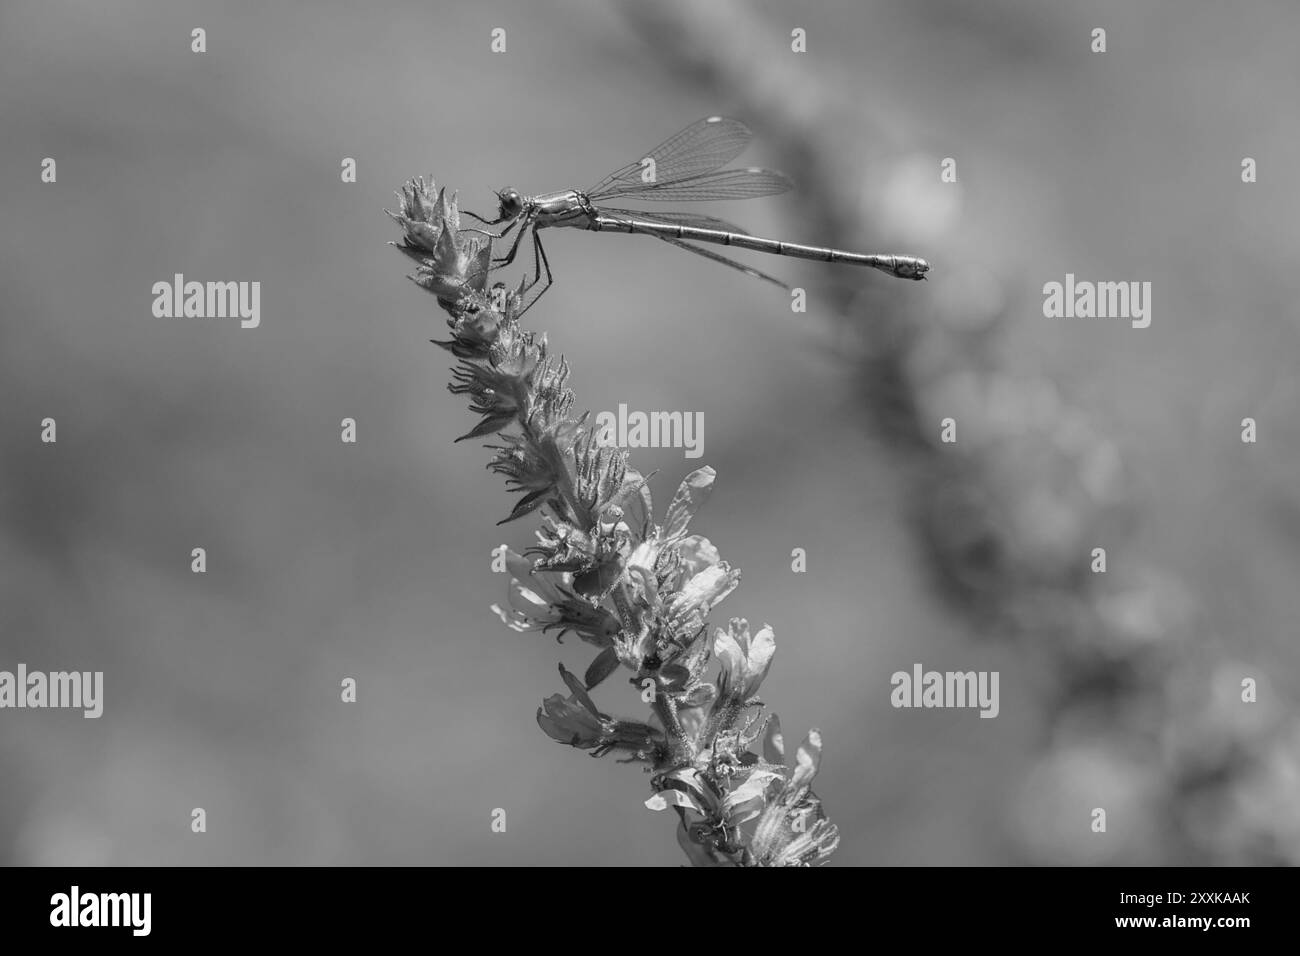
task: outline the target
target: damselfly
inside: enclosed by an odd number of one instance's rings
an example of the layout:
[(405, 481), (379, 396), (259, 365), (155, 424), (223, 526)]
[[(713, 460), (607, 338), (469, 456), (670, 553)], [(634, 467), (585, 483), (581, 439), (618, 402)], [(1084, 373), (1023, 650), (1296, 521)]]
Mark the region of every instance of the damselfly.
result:
[(508, 253), (493, 262), (506, 267), (513, 262), (525, 235), (531, 235), (534, 252), (534, 277), (530, 292), (545, 277), (545, 285), (528, 299), (530, 307), (552, 283), (551, 271), (538, 231), (549, 226), (653, 235), (664, 241), (783, 287), (784, 283), (764, 273), (692, 243), (704, 242), (799, 258), (870, 266), (900, 278), (923, 280), (930, 266), (926, 260), (911, 256), (861, 254), (752, 236), (733, 223), (707, 216), (680, 212), (656, 213), (607, 206), (604, 201), (617, 198), (635, 201), (704, 201), (753, 198), (784, 193), (794, 184), (781, 173), (759, 168), (721, 169), (745, 149), (752, 137), (751, 131), (737, 120), (715, 116), (697, 121), (660, 144), (642, 159), (621, 168), (587, 190), (572, 189), (528, 197), (512, 187), (498, 191), (499, 215), (491, 221), (468, 212), (486, 226), (505, 225), (499, 233), (485, 233), (499, 240), (518, 228)]

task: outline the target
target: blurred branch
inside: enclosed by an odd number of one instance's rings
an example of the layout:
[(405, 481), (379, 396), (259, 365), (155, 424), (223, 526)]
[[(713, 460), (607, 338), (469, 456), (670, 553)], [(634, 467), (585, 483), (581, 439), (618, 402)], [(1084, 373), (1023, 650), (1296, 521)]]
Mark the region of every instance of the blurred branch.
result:
[[(999, 369), (999, 339), (1009, 326), (1004, 285), (992, 268), (959, 274), (939, 261), (933, 278), (949, 287), (927, 310), (887, 283), (862, 292), (836, 274), (825, 290), (845, 334), (860, 337), (861, 392), (878, 428), (907, 459), (915, 529), (930, 556), (935, 583), (943, 596), (984, 632), (1008, 636), (1033, 657), (1042, 680), (1052, 747), (1027, 785), (1025, 800), (1077, 790), (1077, 781), (1041, 788), (1042, 778), (1068, 779), (1075, 754), (1093, 754), (1135, 781), (1132, 829), (1157, 834), (1157, 852), (1165, 862), (1300, 861), (1300, 824), (1296, 823), (1300, 775), (1278, 774), (1277, 767), (1300, 768), (1300, 726), (1292, 721), (1255, 722), (1248, 734), (1237, 714), (1244, 704), (1212, 693), (1213, 676), (1195, 660), (1196, 603), (1178, 581), (1160, 569), (1135, 567), (1127, 552), (1136, 506), (1122, 491), (1125, 467), (1117, 449), (1051, 378)], [(915, 133), (910, 116), (886, 97), (845, 96), (862, 83), (831, 83), (802, 57), (754, 56), (783, 32), (740, 0), (627, 2), (619, 7), (675, 76), (690, 75), (763, 123), (787, 170), (801, 183), (799, 212), (830, 244), (849, 249), (895, 242), (883, 192), (899, 180)], [(1022, 849), (1034, 856), (1091, 858), (1093, 846), (1021, 829)], [(1102, 540), (1129, 565), (1122, 577), (1092, 572), (1088, 557)], [(961, 421), (961, 441), (941, 444), (938, 423), (949, 416)], [(1189, 721), (1205, 731), (1202, 749), (1175, 732)], [(1273, 819), (1242, 807), (1287, 803), (1292, 809)], [(1143, 847), (1116, 845), (1111, 859), (1133, 861)], [(1023, 815), (1057, 819), (1056, 812), (1031, 809)]]

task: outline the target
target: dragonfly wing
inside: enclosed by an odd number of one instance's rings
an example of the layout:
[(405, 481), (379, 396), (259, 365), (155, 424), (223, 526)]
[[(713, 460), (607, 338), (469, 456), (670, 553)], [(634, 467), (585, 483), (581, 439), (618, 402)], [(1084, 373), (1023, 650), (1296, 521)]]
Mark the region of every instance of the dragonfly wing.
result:
[(641, 184), (636, 188), (618, 192), (606, 192), (610, 196), (624, 196), (640, 201), (704, 201), (742, 199), (781, 194), (793, 188), (793, 181), (783, 174), (772, 170), (754, 167), (713, 171), (673, 182), (658, 181), (652, 184)]
[(789, 287), (786, 283), (767, 274), (707, 249), (685, 241), (659, 236), (664, 241), (675, 246), (694, 253), (736, 269), (746, 274), (774, 284), (788, 291)]
[(748, 231), (728, 221), (708, 216), (683, 212), (656, 212), (601, 206), (600, 212), (634, 220), (639, 219), (667, 224), (735, 233), (742, 235), (751, 235)]
[[(751, 131), (737, 120), (716, 116), (697, 121), (663, 142), (643, 158), (616, 171), (600, 183), (585, 191), (594, 200), (604, 196), (619, 195), (640, 190), (651, 184), (644, 181), (643, 176), (653, 169), (653, 181), (661, 184), (699, 175), (720, 168), (741, 153), (753, 137)], [(653, 167), (646, 163), (647, 158), (654, 161)]]

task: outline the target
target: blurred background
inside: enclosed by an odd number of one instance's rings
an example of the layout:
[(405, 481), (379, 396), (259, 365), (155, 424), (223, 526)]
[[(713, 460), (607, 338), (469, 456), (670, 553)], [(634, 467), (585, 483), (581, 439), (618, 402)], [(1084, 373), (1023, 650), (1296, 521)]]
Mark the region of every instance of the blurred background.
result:
[[(768, 2), (171, 3), (12, 0), (0, 7), (0, 669), (104, 671), (103, 718), (67, 711), (0, 711), (0, 861), (11, 864), (196, 864), (681, 865), (671, 819), (645, 810), (645, 775), (553, 744), (533, 722), (540, 699), (562, 689), (554, 666), (586, 667), (589, 648), (506, 631), (488, 609), (506, 596), (490, 550), (530, 543), (533, 521), (495, 527), (510, 502), (475, 443), (451, 444), (473, 421), (447, 384), (444, 315), (411, 283), (384, 210), (404, 178), (430, 172), (482, 213), (505, 184), (533, 192), (592, 184), (702, 115), (737, 115), (757, 133), (744, 161), (788, 170), (801, 184), (791, 195), (716, 210), (763, 236), (930, 259), (929, 283), (787, 260), (750, 261), (808, 290), (808, 313), (794, 315), (784, 293), (644, 237), (558, 232), (546, 241), (557, 283), (526, 320), (569, 358), (581, 407), (703, 412), (704, 458), (688, 462), (679, 450), (633, 451), (662, 509), (682, 475), (703, 463), (718, 469), (717, 491), (695, 524), (745, 576), (713, 621), (739, 616), (775, 627), (779, 652), (763, 693), (793, 740), (820, 726), (827, 747), (817, 788), (843, 839), (832, 864), (1300, 863), (1300, 648), (1300, 530), (1296, 190), (1299, 9), (1284, 0), (1245, 2)], [(933, 670), (1000, 670), (1001, 714), (891, 709), (889, 675), (919, 662)], [(1043, 318), (1043, 283), (1079, 279), (1152, 282), (1152, 324)], [(152, 284), (187, 279), (262, 282), (261, 324), (152, 316)], [(635, 696), (601, 688), (602, 705), (639, 715)], [(957, 419), (958, 444), (939, 444), (939, 421)], [(207, 548), (208, 573), (190, 573), (191, 548)], [(1088, 572), (1093, 547), (1108, 550), (1107, 574)], [(358, 421), (357, 445), (339, 442), (342, 418)], [(1239, 441), (1243, 417), (1259, 421), (1256, 445)], [(340, 183), (342, 158), (358, 160), (358, 183)], [(1107, 809), (1108, 833), (1090, 832), (1092, 807)], [(1259, 681), (1258, 703), (1240, 702), (1243, 677)], [(191, 808), (206, 809), (208, 833), (190, 833)], [(342, 678), (358, 680), (357, 703), (339, 702)], [(42, 158), (57, 159), (58, 183), (41, 183)], [(57, 419), (57, 444), (40, 443), (43, 418)], [(790, 572), (794, 547), (807, 549), (807, 574)], [(207, 53), (190, 52), (192, 28), (207, 30)], [(1245, 156), (1258, 161), (1258, 183), (1240, 181)], [(1107, 53), (1090, 52), (1093, 28), (1107, 30)], [(792, 29), (807, 30), (807, 53), (791, 53)], [(506, 30), (506, 53), (489, 52), (492, 29)], [(507, 832), (491, 832), (493, 809), (507, 810)], [(951, 156), (958, 182), (938, 180)]]

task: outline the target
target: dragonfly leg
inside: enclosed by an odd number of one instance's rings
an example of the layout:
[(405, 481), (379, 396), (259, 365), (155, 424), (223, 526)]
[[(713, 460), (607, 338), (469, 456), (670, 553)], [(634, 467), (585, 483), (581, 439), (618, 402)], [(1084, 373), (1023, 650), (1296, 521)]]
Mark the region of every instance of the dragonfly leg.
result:
[(518, 231), (509, 251), (505, 256), (497, 258), (493, 260), (496, 265), (504, 267), (511, 265), (515, 258), (521, 241), (523, 236), (528, 230), (528, 224), (524, 224)]
[(528, 290), (530, 294), (532, 290), (541, 280), (541, 274), (543, 267), (545, 271), (545, 283), (537, 294), (533, 296), (524, 308), (518, 313), (518, 317), (522, 317), (541, 297), (550, 287), (553, 282), (553, 278), (547, 257), (538, 234), (534, 228), (533, 235), (533, 241), (535, 261), (535, 277)]
[(468, 210), (461, 210), (461, 214), (471, 217), (483, 224), (491, 226), (505, 222), (508, 217), (500, 216), (493, 220), (489, 220)]
[[(499, 233), (494, 233), (488, 230), (480, 229), (476, 227), (468, 226), (461, 227), (459, 231), (471, 232), (486, 236), (492, 239), (500, 239), (507, 235), (514, 226), (516, 221), (512, 221)], [(485, 221), (485, 224), (492, 225), (497, 223), (489, 223)], [(468, 216), (473, 214), (466, 213)]]
[(496, 192), (498, 203), (498, 216), (494, 219), (490, 220), (468, 210), (462, 210), (462, 214), (469, 216), (485, 225), (492, 226), (507, 222), (518, 218), (519, 212), (508, 215), (500, 204), (502, 196), (501, 192)]

